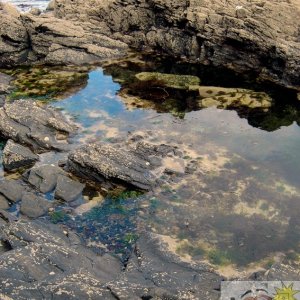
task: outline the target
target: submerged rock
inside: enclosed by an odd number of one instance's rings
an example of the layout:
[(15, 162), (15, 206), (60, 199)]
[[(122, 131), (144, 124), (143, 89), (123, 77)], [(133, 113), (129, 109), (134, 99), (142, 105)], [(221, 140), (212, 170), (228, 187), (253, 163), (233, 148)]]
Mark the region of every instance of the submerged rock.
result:
[(256, 92), (251, 90), (243, 89), (214, 87), (203, 86), (199, 87), (200, 100), (198, 102), (200, 107), (203, 108), (214, 106), (225, 109), (230, 108), (236, 108), (243, 107), (251, 109), (266, 109), (270, 108), (272, 104), (272, 100), (270, 96), (263, 92)]
[(11, 139), (16, 142), (31, 147), (35, 152), (40, 152), (48, 150), (67, 150), (67, 144), (57, 140), (56, 135), (61, 132), (63, 132), (67, 135), (75, 132), (76, 127), (72, 124), (58, 111), (46, 106), (42, 106), (35, 102), (28, 100), (21, 100), (11, 103), (6, 103), (3, 108), (0, 108), (0, 134), (7, 139)]
[(167, 74), (155, 72), (142, 72), (137, 74), (136, 73), (136, 78), (141, 81), (145, 82), (149, 82), (153, 81), (160, 82), (162, 86), (163, 86), (175, 89), (181, 89), (186, 90), (193, 87), (194, 86), (199, 86), (200, 82), (200, 80), (197, 76), (187, 75), (183, 75)]
[(11, 70), (4, 70), (14, 78), (12, 82), (14, 86), (14, 90), (8, 95), (9, 99), (19, 99), (31, 97), (39, 97), (44, 101), (55, 98), (56, 99), (66, 98), (70, 94), (74, 93), (87, 85), (89, 67), (67, 66), (54, 67), (46, 66), (48, 67), (35, 66), (28, 68), (18, 68)]
[(16, 143), (11, 140), (9, 140), (6, 145), (3, 151), (3, 165), (4, 169), (8, 170), (12, 170), (17, 169), (23, 167), (27, 167), (32, 166), (35, 162), (39, 160), (39, 157), (35, 154), (28, 148), (23, 146)]

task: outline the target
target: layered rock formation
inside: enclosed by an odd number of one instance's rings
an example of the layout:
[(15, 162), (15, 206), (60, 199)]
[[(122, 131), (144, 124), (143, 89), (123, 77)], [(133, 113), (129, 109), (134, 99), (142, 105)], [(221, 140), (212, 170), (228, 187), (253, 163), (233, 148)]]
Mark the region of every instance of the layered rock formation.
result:
[(299, 20), (300, 8), (299, 0), (282, 1), (238, 0), (222, 1), (201, 0), (183, 1), (143, 0), (139, 1), (101, 0), (86, 1), (80, 0), (57, 0), (52, 5), (53, 11), (39, 16), (28, 14), (19, 15), (17, 11), (1, 4), (0, 38), (0, 65), (5, 66), (39, 61), (53, 64), (66, 63), (78, 64), (96, 62), (100, 60), (126, 54), (127, 45), (136, 49), (149, 49), (192, 62), (225, 67), (241, 72), (251, 72), (260, 77), (283, 85), (300, 89), (299, 71), (300, 73), (300, 48)]
[(62, 114), (62, 113), (46, 106), (42, 106), (37, 103), (30, 100), (21, 100), (11, 103), (6, 103), (3, 108), (0, 109), (0, 134), (3, 138), (12, 140), (20, 144), (28, 146), (36, 152), (41, 152), (49, 150), (67, 150), (67, 142), (58, 140), (57, 135), (62, 134), (62, 135), (66, 141), (68, 135), (76, 131), (74, 124), (70, 124), (66, 118)]
[(262, 78), (266, 78), (287, 86), (300, 87), (299, 71), (300, 51), (300, 35), (299, 31), (300, 21), (300, 0), (282, 1), (238, 0), (223, 1), (199, 0), (183, 1), (179, 0), (173, 1), (164, 0), (118, 1), (113, 0), (88, 2), (81, 0), (56, 0), (55, 13), (56, 17), (72, 20), (82, 20), (89, 23), (94, 28), (104, 28), (108, 27), (116, 39), (121, 39), (134, 48), (146, 47), (172, 56), (181, 57), (193, 62), (223, 66), (239, 71), (253, 71)]

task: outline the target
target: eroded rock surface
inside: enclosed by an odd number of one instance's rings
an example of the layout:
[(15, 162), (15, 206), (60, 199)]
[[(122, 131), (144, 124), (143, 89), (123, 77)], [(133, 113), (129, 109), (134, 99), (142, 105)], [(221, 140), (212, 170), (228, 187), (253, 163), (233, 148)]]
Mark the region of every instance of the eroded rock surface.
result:
[(9, 244), (12, 250), (6, 252), (0, 256), (0, 263), (1, 293), (14, 299), (109, 299), (114, 299), (108, 289), (106, 288), (105, 283), (115, 279), (121, 270), (121, 264), (117, 259), (107, 254), (103, 256), (98, 256), (87, 248), (82, 246), (80, 241), (75, 234), (64, 232), (57, 226), (39, 221), (33, 221), (31, 222), (18, 222), (7, 226), (4, 230), (2, 240)]
[(8, 66), (25, 63), (27, 60), (29, 49), (29, 39), (27, 31), (25, 27), (20, 19), (20, 14), (17, 9), (8, 3), (1, 2), (0, 5), (0, 66)]
[(68, 135), (75, 132), (76, 127), (69, 122), (62, 114), (62, 113), (46, 106), (42, 106), (35, 102), (28, 100), (21, 100), (11, 103), (6, 103), (4, 107), (0, 109), (0, 134), (7, 139), (11, 139), (16, 142), (30, 147), (36, 152), (40, 152), (50, 150), (67, 150), (67, 143), (65, 143), (56, 139), (56, 135), (61, 132), (67, 136)]
[(39, 160), (39, 157), (35, 154), (28, 148), (23, 146), (16, 143), (11, 140), (9, 140), (6, 145), (3, 151), (3, 165), (4, 169), (8, 170), (12, 170), (17, 169), (23, 167), (27, 167), (32, 165), (37, 161)]
[(90, 28), (100, 27), (104, 30), (110, 30), (115, 38), (121, 39), (131, 46), (139, 49), (144, 46), (153, 50), (158, 50), (175, 57), (182, 57), (190, 61), (227, 67), (242, 72), (252, 70), (260, 76), (287, 86), (292, 86), (300, 88), (299, 69), (300, 53), (299, 26), (300, 5), (298, 0), (286, 1), (253, 1), (241, 0), (219, 1), (203, 0), (183, 1), (179, 0), (173, 1), (162, 0), (122, 1), (111, 0), (105, 1), (94, 1), (92, 6), (89, 2), (81, 0), (57, 0), (55, 6), (55, 13), (56, 17), (74, 20), (80, 18), (90, 24)]
[(3, 224), (1, 240), (12, 249), (0, 255), (0, 262), (1, 294), (17, 299), (134, 299), (203, 299), (218, 299), (221, 277), (205, 268), (195, 267), (177, 261), (163, 252), (153, 236), (147, 234), (138, 241), (136, 249), (123, 272), (120, 261), (107, 253), (101, 256), (96, 254), (83, 245), (79, 238), (72, 231), (64, 231), (58, 226), (42, 221), (34, 221), (28, 222), (21, 221), (7, 225)]
[(80, 176), (100, 182), (107, 180), (111, 180), (116, 182), (128, 184), (143, 190), (150, 190), (156, 185), (158, 178), (158, 174), (156, 174), (155, 169), (158, 169), (162, 164), (161, 158), (169, 153), (174, 153), (175, 149), (171, 146), (167, 145), (156, 145), (143, 142), (138, 142), (130, 145), (122, 143), (113, 145), (104, 144), (99, 142), (95, 142), (84, 146), (71, 152), (68, 158), (68, 166), (71, 171)]

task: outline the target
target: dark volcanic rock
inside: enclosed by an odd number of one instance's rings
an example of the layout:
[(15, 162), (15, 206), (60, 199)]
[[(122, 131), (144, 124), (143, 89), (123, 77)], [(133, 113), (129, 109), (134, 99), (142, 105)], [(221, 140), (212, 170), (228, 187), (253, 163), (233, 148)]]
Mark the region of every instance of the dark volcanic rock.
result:
[(114, 146), (98, 143), (92, 143), (84, 146), (74, 151), (69, 155), (68, 164), (70, 170), (79, 175), (88, 178), (101, 182), (107, 179), (110, 180), (115, 180), (129, 184), (141, 189), (150, 190), (155, 182), (155, 178), (150, 171), (150, 163), (127, 149), (121, 149), (118, 145)]
[(27, 167), (32, 165), (37, 161), (39, 160), (39, 157), (26, 147), (23, 146), (15, 143), (11, 140), (9, 140), (6, 145), (3, 151), (3, 165), (4, 169), (9, 170), (17, 169), (23, 167)]
[(22, 197), (22, 196), (26, 189), (25, 188), (19, 181), (15, 180), (4, 180), (0, 182), (0, 194), (1, 194), (7, 198), (10, 201), (14, 203), (20, 201)]
[(57, 183), (55, 193), (55, 198), (60, 199), (61, 199), (67, 202), (71, 202), (75, 200), (82, 195), (82, 192), (85, 186), (85, 185), (75, 181), (66, 176), (62, 175), (59, 175), (57, 179)]
[(48, 211), (51, 206), (51, 203), (42, 197), (35, 194), (31, 192), (27, 192), (22, 196), (22, 200), (20, 208), (21, 213), (31, 218), (37, 218), (43, 215)]
[(65, 175), (65, 172), (60, 168), (56, 166), (50, 165), (42, 165), (44, 166), (40, 166), (33, 168), (26, 174), (28, 182), (32, 185), (39, 191), (43, 193), (46, 193), (51, 191), (55, 189), (57, 182), (58, 176), (63, 175)]
[(42, 106), (30, 100), (19, 100), (12, 103), (6, 103), (3, 108), (0, 108), (0, 133), (4, 138), (11, 139), (18, 143), (26, 145), (39, 152), (49, 150), (67, 150), (67, 144), (57, 140), (56, 136), (60, 131), (69, 134), (74, 133), (76, 129), (62, 114), (62, 113), (46, 106)]

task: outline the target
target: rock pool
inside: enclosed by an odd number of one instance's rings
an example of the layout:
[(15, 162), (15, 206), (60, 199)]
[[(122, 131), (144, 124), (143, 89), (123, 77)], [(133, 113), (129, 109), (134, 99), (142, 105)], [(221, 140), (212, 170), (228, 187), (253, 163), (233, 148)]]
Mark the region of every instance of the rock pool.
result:
[[(199, 69), (192, 66), (159, 59), (155, 61), (140, 58), (107, 63), (90, 69), (87, 82), (80, 90), (62, 99), (53, 101), (51, 105), (65, 112), (80, 126), (79, 133), (72, 140), (74, 148), (83, 143), (101, 140), (110, 143), (124, 139), (133, 134), (141, 134), (149, 142), (176, 145), (183, 154), (177, 161), (171, 158), (165, 161), (171, 171), (160, 178), (168, 177), (166, 183), (147, 193), (141, 193), (133, 190), (114, 193), (97, 191), (93, 188), (86, 189), (85, 198), (90, 200), (91, 206), (79, 214), (61, 213), (52, 214), (51, 219), (54, 223), (61, 222), (74, 229), (97, 251), (115, 251), (125, 260), (140, 232), (146, 230), (155, 233), (170, 251), (185, 261), (208, 264), (229, 277), (266, 268), (283, 255), (294, 264), (300, 263), (300, 221), (299, 217), (300, 199), (300, 163), (299, 159), (300, 139), (300, 105), (295, 92), (266, 84), (262, 85), (250, 79), (243, 79), (233, 74), (219, 70), (205, 68)], [(204, 86), (208, 105), (204, 106), (199, 87), (194, 84), (182, 89), (170, 88), (160, 82), (162, 76), (156, 81), (152, 79), (144, 84), (135, 80), (136, 74), (154, 71), (169, 74), (198, 76), (201, 80), (200, 87)], [(248, 103), (268, 99), (268, 105), (262, 107), (247, 105), (243, 102), (232, 102), (240, 99), (240, 95), (250, 95)], [(42, 162), (56, 162), (64, 156), (52, 153), (44, 154)], [(227, 102), (227, 95), (233, 101)], [(215, 96), (215, 86), (218, 91)]]

